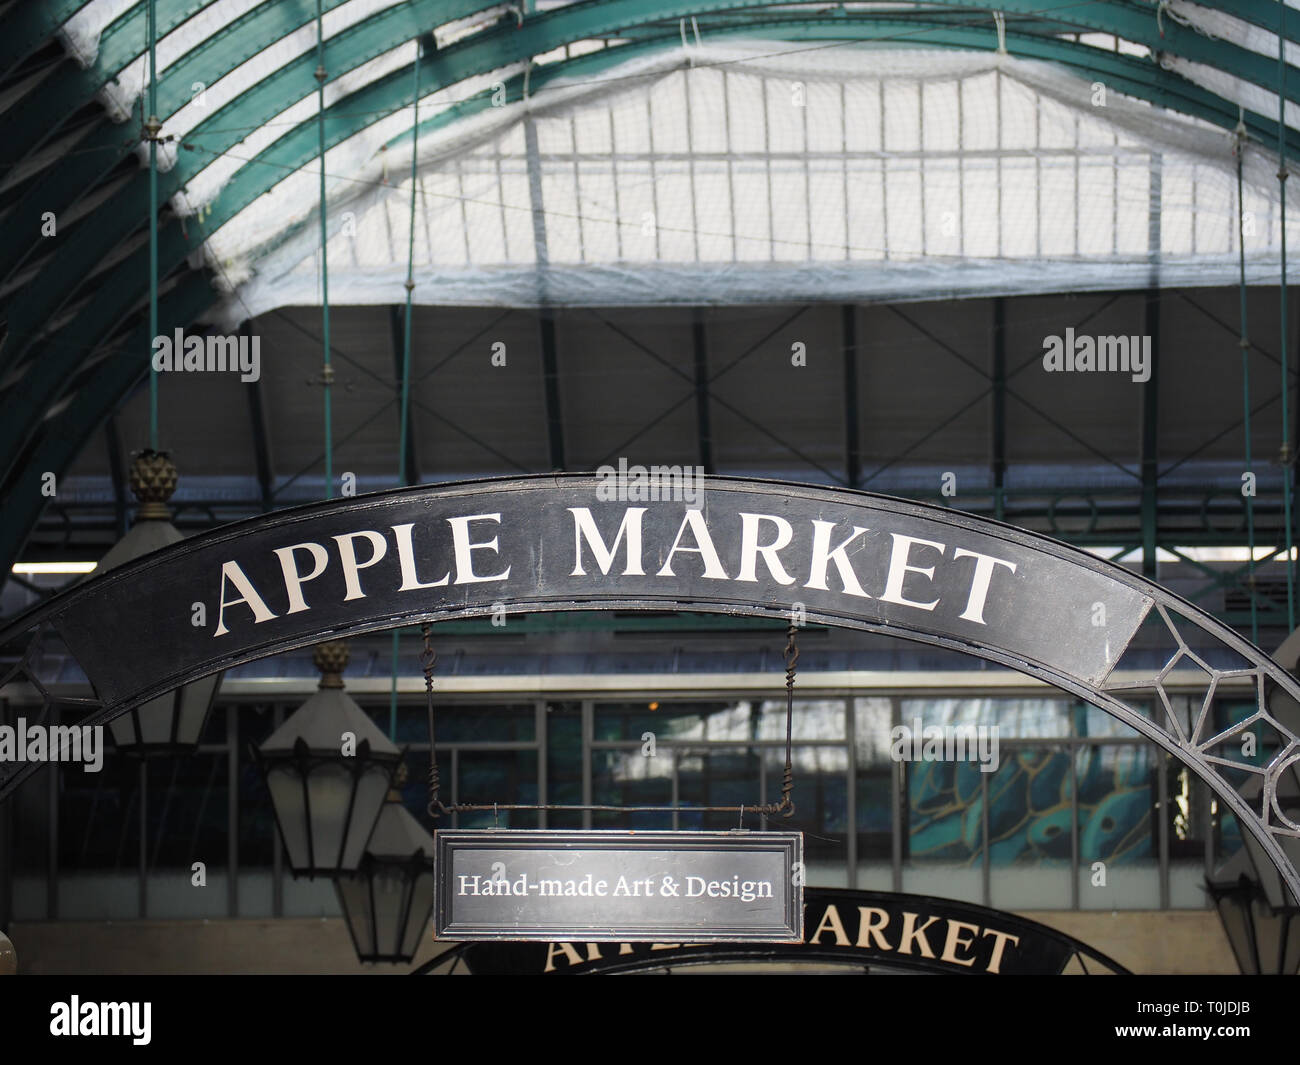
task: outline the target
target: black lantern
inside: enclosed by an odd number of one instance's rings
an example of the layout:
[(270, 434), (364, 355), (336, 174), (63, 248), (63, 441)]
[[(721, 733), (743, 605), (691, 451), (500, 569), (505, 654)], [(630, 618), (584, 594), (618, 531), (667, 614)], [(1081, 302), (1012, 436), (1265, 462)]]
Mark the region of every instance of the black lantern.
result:
[[(1294, 975), (1300, 966), (1300, 909), (1275, 866), (1253, 835), (1243, 831), (1243, 845), (1205, 885), (1216, 907), (1241, 972), (1248, 974)], [(1300, 788), (1290, 770), (1280, 774), (1276, 805), (1289, 822), (1300, 823)], [(1292, 864), (1300, 863), (1300, 841), (1292, 837), (1275, 837)], [(1263, 783), (1255, 778), (1240, 793), (1254, 805), (1258, 803)]]
[[(217, 674), (187, 684), (138, 706), (112, 720), (108, 727), (119, 752), (135, 757), (167, 756), (192, 753), (197, 747), (222, 676)], [(130, 485), (140, 504), (135, 523), (125, 536), (100, 560), (96, 572), (106, 572), (142, 556), (181, 541), (184, 536), (170, 523), (171, 513), (166, 504), (177, 486), (177, 469), (166, 453), (146, 450), (135, 458), (130, 468)]]
[(333, 876), (357, 870), (401, 754), (343, 688), (342, 673), (348, 661), (347, 645), (341, 641), (316, 645), (313, 660), (322, 674), (318, 690), (254, 752), (269, 792), (292, 873), (296, 876)]
[(394, 790), (390, 790), (356, 873), (337, 877), (336, 888), (358, 958), (363, 962), (410, 963), (418, 950), (422, 933), (427, 926), (434, 899), (433, 858), (435, 841), (403, 805), (400, 790), (406, 779), (405, 766), (399, 766)]

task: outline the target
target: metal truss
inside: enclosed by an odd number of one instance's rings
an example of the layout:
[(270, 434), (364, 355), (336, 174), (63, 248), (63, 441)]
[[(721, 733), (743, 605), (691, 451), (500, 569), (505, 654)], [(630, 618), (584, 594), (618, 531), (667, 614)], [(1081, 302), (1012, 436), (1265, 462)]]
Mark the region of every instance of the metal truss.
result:
[[(531, 75), (534, 92), (553, 78), (593, 72), (645, 50), (675, 47), (678, 35), (667, 31), (678, 18), (698, 17), (709, 35), (748, 34), (784, 40), (891, 41), (938, 47), (988, 49), (998, 43), (988, 7), (945, 1), (922, 13), (801, 12), (776, 16), (743, 0), (671, 5), (640, 0), (574, 4), (480, 31), (427, 57), (421, 79), (430, 91), (583, 40), (602, 37), (622, 42), (603, 52), (547, 64)], [(22, 378), (27, 414), (7, 422), (0, 454), (28, 454), (43, 413), (73, 382), (104, 401), (74, 402), (45, 436), (36, 469), (62, 471), (69, 430), (77, 441), (111, 410), (133, 381), (127, 372), (80, 377), (75, 371), (87, 354), (87, 339), (112, 335), (135, 302), (144, 273), (140, 251), (108, 276), (94, 279), (95, 291), (58, 335), (42, 337), (46, 322), (71, 301), (99, 263), (144, 222), (142, 178), (130, 181), (35, 270), (39, 284), (21, 286), (22, 300), (9, 299), (10, 329), (0, 360), (9, 372), (27, 362)], [(1235, 106), (1148, 62), (1061, 38), (1062, 32), (1102, 32), (1223, 70), (1263, 88), (1274, 85), (1273, 64), (1263, 57), (1172, 23), (1160, 30), (1151, 12), (1114, 0), (1052, 14), (1021, 0), (996, 6), (1007, 14), (1007, 52), (1064, 64), (1102, 76), (1119, 90), (1233, 129), (1240, 114)], [(137, 131), (102, 121), (68, 154), (18, 187), (18, 199), (0, 225), (0, 276), (12, 278), (41, 243), (28, 231), (43, 209), (65, 210), (110, 174), (138, 143)], [(43, 106), (14, 107), (0, 118), (3, 141), (22, 156), (40, 147), (139, 52), (144, 4), (135, 4), (106, 28), (93, 64), (83, 71), (65, 63), (39, 86)], [(161, 75), (160, 111), (169, 116), (187, 101), (197, 80), (211, 85), (266, 46), (305, 24), (308, 15), (289, 5), (264, 3), (193, 46)], [(314, 92), (313, 59), (306, 55), (273, 72), (186, 135), (192, 147), (164, 177), (165, 196), (287, 105)], [(239, 170), (204, 219), (165, 225), (161, 257), (166, 272), (201, 246), (205, 237), (287, 174), (311, 161), (316, 151), (310, 121), (290, 131)], [(331, 80), (437, 26), (487, 9), (482, 0), (428, 1), (383, 9), (327, 41)], [(0, 70), (12, 70), (83, 4), (63, 1), (40, 5), (14, 5), (0, 25)], [(407, 105), (405, 74), (367, 85), (329, 108), (330, 144)], [(171, 32), (204, 6), (196, 0), (162, 0), (158, 5), (160, 31)], [(1244, 119), (1252, 136), (1268, 142), (1277, 129), (1270, 119), (1247, 112)], [(28, 500), (21, 470), (11, 469), (5, 483), (7, 502)], [(487, 105), (476, 98), (433, 121), (451, 122)], [(1236, 2), (1230, 13), (1266, 25), (1255, 6)], [(508, 98), (519, 99), (525, 78), (508, 79)], [(1287, 37), (1296, 34), (1295, 18), (1288, 12)], [(25, 531), (30, 515), (14, 514)], [(1300, 98), (1288, 82), (1287, 98)]]

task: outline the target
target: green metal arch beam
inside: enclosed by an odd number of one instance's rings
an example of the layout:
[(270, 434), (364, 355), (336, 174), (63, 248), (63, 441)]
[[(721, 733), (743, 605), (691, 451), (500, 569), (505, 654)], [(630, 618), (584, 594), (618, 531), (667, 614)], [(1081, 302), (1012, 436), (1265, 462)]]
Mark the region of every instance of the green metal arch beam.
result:
[[(747, 7), (751, 0), (708, 0), (704, 3), (663, 3), (659, 0), (590, 0), (536, 16), (517, 29), (511, 24), (480, 33), (432, 56), (436, 83), (440, 88), (582, 39), (613, 34), (623, 27)], [(11, 370), (48, 319), (65, 303), (81, 278), (133, 229), (132, 220), (139, 218), (144, 182), (138, 180), (97, 212), (96, 225), (80, 227), (14, 305), (5, 346), (0, 355), (0, 374)], [(189, 139), (196, 142), (227, 124), (215, 152), (227, 151), (237, 141), (239, 129), (259, 127), (293, 101), (315, 93), (314, 57), (305, 54), (282, 67), (191, 132)], [(342, 60), (347, 71), (416, 37), (432, 18), (445, 16), (447, 5), (428, 0), (383, 11), (333, 38), (326, 58), (330, 67)], [(1195, 33), (1171, 31), (1166, 37), (1179, 37), (1189, 58), (1200, 57), (1244, 77), (1261, 72), (1260, 57), (1237, 47), (1203, 39)], [(1157, 46), (1154, 20), (1112, 0), (1095, 0), (1085, 12), (1102, 9), (1121, 26), (1109, 26), (1109, 19), (1079, 18), (1080, 23), (1135, 39)], [(170, 198), (201, 166), (187, 166), (183, 160), (164, 176), (162, 195)], [(1030, 0), (1006, 0), (1001, 7), (1031, 16), (1038, 12)], [(953, 7), (957, 0), (938, 0)], [(456, 77), (441, 76), (454, 70)]]
[[(24, 159), (58, 131), (73, 114), (94, 100), (96, 93), (118, 76), (125, 67), (147, 49), (146, 24), (146, 5), (139, 4), (126, 11), (102, 31), (94, 63), (84, 69), (70, 55), (55, 73), (39, 82), (29, 93), (32, 102), (20, 101), (0, 116), (0, 141), (11, 161), (5, 169)], [(157, 0), (156, 19), (159, 39), (182, 24), (205, 6), (211, 0)], [(0, 55), (20, 37), (21, 33), (10, 34), (9, 20), (0, 21)], [(330, 0), (334, 5), (345, 0)], [(71, 5), (80, 8), (84, 3)]]
[[(1161, 104), (1172, 104), (1232, 129), (1236, 118), (1223, 100), (1137, 59), (1103, 52), (1101, 61), (1113, 84)], [(803, 39), (869, 39), (893, 32), (893, 24), (877, 19), (863, 20), (856, 26), (839, 19), (809, 20), (782, 19), (733, 27), (733, 34), (768, 34), (786, 39), (802, 34)], [(672, 47), (680, 43), (676, 34), (615, 48), (540, 68), (531, 80), (536, 89), (557, 78), (599, 70), (625, 61), (634, 52)], [(1091, 71), (1098, 69), (1096, 57), (1088, 46), (1027, 35), (1009, 34), (1007, 44), (1012, 53), (1064, 63)], [(290, 164), (286, 170), (273, 169), (259, 185), (238, 194), (229, 189), (218, 198), (233, 202), (213, 203), (214, 226), (229, 218), (293, 169)], [(997, 43), (995, 30), (990, 26), (955, 30), (946, 26), (942, 35), (926, 42), (961, 49), (989, 48)], [(396, 94), (385, 101), (385, 113), (409, 105), (410, 78), (404, 70), (391, 77), (388, 89)], [(425, 129), (444, 125), (487, 105), (489, 94), (485, 93), (422, 125)], [(300, 127), (302, 159), (311, 159), (315, 149), (314, 118)], [(165, 261), (178, 260), (189, 250), (188, 245), (174, 241), (178, 235), (174, 225), (167, 233)], [(98, 388), (102, 410), (98, 408), (92, 424), (98, 424), (121, 398), (117, 392)], [(66, 425), (46, 437), (56, 447), (79, 434), (78, 422), (68, 420)], [(356, 95), (377, 93), (385, 85), (374, 83), (334, 105), (348, 112), (357, 105)], [(58, 387), (61, 377), (53, 372), (44, 375), (44, 385), (34, 390), (43, 397)], [(507, 97), (517, 99), (522, 91), (522, 77), (516, 76), (507, 85)], [(331, 143), (353, 134), (351, 127), (333, 125)], [(101, 301), (106, 309), (116, 304), (116, 294)], [(36, 468), (54, 468), (51, 461), (42, 457)], [(49, 365), (50, 356), (37, 360), (38, 368)], [(143, 376), (145, 366), (137, 363), (135, 377)], [(1154, 90), (1148, 78), (1164, 83)], [(27, 381), (29, 396), (36, 382)], [(82, 331), (71, 335), (100, 335)], [(123, 271), (125, 277), (140, 271)], [(21, 498), (12, 502), (21, 509)]]
[[(463, 78), (521, 60), (521, 52), (536, 55), (581, 38), (614, 33), (626, 26), (712, 12), (731, 11), (747, 7), (749, 0), (715, 0), (711, 2), (662, 5), (648, 0), (590, 0), (535, 17), (516, 30), (511, 26), (483, 32), (437, 55), (478, 55), (479, 67), (464, 69)], [(36, 298), (18, 301), (9, 321), (9, 334), (0, 357), (0, 373), (11, 369), (45, 323), (64, 303), (79, 279), (90, 274), (90, 260), (98, 261), (130, 231), (131, 220), (139, 217), (140, 181), (120, 193), (111, 209), (99, 211), (95, 226), (79, 226), (67, 245), (41, 270)], [(342, 54), (346, 71), (413, 38), (432, 20), (459, 13), (482, 0), (462, 0), (463, 8), (426, 0), (385, 10), (331, 39), (326, 57), (332, 67)], [(190, 133), (190, 140), (200, 140), (226, 122), (234, 128), (213, 151), (229, 149), (240, 127), (259, 127), (290, 102), (315, 93), (313, 57), (306, 54), (284, 65)], [(1265, 76), (1272, 67), (1253, 52), (1205, 39), (1174, 24), (1162, 43), (1184, 55), (1212, 62), (1240, 77)], [(1077, 21), (1156, 47), (1162, 46), (1152, 16), (1111, 0), (1096, 0)], [(171, 197), (197, 169), (180, 162), (165, 177), (162, 196)], [(20, 234), (0, 233), (0, 247), (30, 248), (39, 243)], [(1030, 0), (1008, 0), (1000, 6), (1031, 18), (1039, 12)], [(167, 89), (174, 94), (182, 81), (172, 78)], [(1104, 9), (1105, 18), (1091, 18), (1093, 9)], [(21, 217), (39, 218), (35, 212), (21, 212)], [(519, 47), (521, 37), (530, 41), (524, 50)], [(953, 7), (957, 0), (938, 0)]]
[[(144, 12), (141, 5), (117, 20), (105, 32), (94, 65), (84, 70), (74, 64), (45, 79), (32, 91), (40, 95), (40, 106), (13, 107), (0, 116), (0, 140), (11, 159), (20, 160), (34, 152), (61, 128), (67, 117), (94, 101), (96, 94), (142, 53)], [(164, 123), (192, 98), (192, 84), (199, 82), (210, 87), (274, 43), (314, 21), (314, 13), (307, 4), (287, 4), (280, 0), (267, 0), (205, 38), (195, 41), (191, 49), (161, 72), (158, 83), (158, 113)], [(196, 0), (166, 0), (159, 4), (159, 25), (163, 34), (189, 17)], [(442, 0), (452, 20), (482, 8), (484, 0)], [(348, 0), (322, 0), (324, 13), (343, 5)], [(174, 17), (170, 25), (165, 18), (169, 7)]]
[[(44, 323), (68, 301), (80, 280), (89, 274), (95, 264), (148, 220), (147, 175), (143, 174), (94, 212), (93, 224), (78, 226), (66, 241), (42, 267), (36, 279), (23, 289), (22, 300), (10, 301), (9, 332), (0, 355), (0, 374), (8, 371), (31, 344)], [(310, 50), (273, 72), (227, 106), (217, 111), (192, 131), (190, 137), (203, 137), (205, 130), (220, 130), (220, 151), (226, 151), (295, 101), (316, 93), (316, 56)], [(421, 0), (387, 9), (337, 35), (325, 56), (335, 78), (415, 38), (436, 8), (445, 7), (445, 0)], [(163, 202), (173, 196), (202, 168), (196, 159), (181, 156), (171, 170), (159, 175), (159, 196)], [(39, 227), (39, 212), (30, 220)], [(28, 238), (40, 243), (35, 231)], [(180, 82), (171, 81), (172, 92)]]
[(1213, 7), (1242, 21), (1276, 33), (1278, 26), (1277, 10), (1281, 7), (1284, 17), (1284, 34), (1287, 40), (1300, 43), (1300, 11), (1284, 3), (1272, 2), (1264, 3), (1259, 0), (1215, 0)]
[[(211, 205), (211, 215), (202, 227), (191, 219), (192, 237), (183, 235), (177, 222), (165, 227), (159, 256), (167, 270), (202, 242), (203, 230), (212, 232), (272, 185), (316, 156), (317, 144), (313, 121), (307, 121), (258, 156), (257, 163), (266, 164), (267, 170), (252, 164), (241, 169)], [(142, 251), (119, 265), (69, 327), (72, 336), (104, 336), (122, 316), (122, 308), (133, 306), (141, 294), (145, 274)], [(370, 84), (326, 110), (327, 144), (332, 145), (355, 133), (357, 112), (371, 116), (369, 120), (409, 104), (409, 75), (402, 70)], [(67, 377), (70, 345), (56, 343), (55, 351), (34, 360), (34, 368), (24, 381), (24, 391), (40, 405), (56, 399)], [(968, 48), (992, 42), (992, 26), (958, 31), (948, 28), (927, 37), (925, 44), (948, 42), (951, 46)], [(426, 58), (425, 65), (430, 74), (424, 84), (448, 84), (465, 76), (459, 69), (446, 70), (449, 50)], [(879, 35), (893, 32), (893, 24), (876, 20), (869, 29)], [(477, 42), (462, 50), (462, 62), (471, 64), (473, 52), (483, 44)], [(832, 34), (843, 34), (847, 28), (841, 20), (830, 20)], [(1029, 36), (1029, 41), (1044, 47), (1049, 43)], [(6, 428), (15, 433), (22, 431), (16, 422)], [(1064, 42), (1050, 42), (1061, 48), (1070, 47)], [(139, 274), (135, 284), (129, 280)]]

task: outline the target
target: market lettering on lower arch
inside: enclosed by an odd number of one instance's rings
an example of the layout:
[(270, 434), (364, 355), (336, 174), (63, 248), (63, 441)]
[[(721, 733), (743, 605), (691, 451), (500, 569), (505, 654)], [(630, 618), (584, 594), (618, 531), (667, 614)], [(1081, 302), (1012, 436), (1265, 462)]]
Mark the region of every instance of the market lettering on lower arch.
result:
[[(672, 539), (652, 544), (643, 523), (646, 507), (624, 507), (612, 521), (604, 507), (600, 524), (589, 507), (566, 507), (570, 520), (562, 577), (616, 586), (621, 578), (679, 579), (688, 575), (709, 581), (757, 584), (772, 582), (792, 591), (808, 589), (929, 612), (941, 604), (937, 573), (946, 569), (943, 584), (964, 620), (981, 625), (994, 583), (1016, 574), (1016, 562), (931, 539), (892, 531), (882, 549), (883, 580), (869, 590), (849, 554), (861, 550), (868, 527), (813, 518), (794, 524), (777, 514), (737, 511), (722, 519), (738, 524), (738, 545), (724, 558), (701, 509), (686, 509)], [(370, 591), (418, 592), (436, 588), (508, 582), (521, 556), (508, 548), (520, 534), (536, 535), (534, 522), (523, 529), (505, 528), (500, 512), (445, 517), (418, 529), (413, 522), (349, 532), (274, 548), (276, 578), (257, 587), (237, 558), (222, 563), (215, 637), (224, 635), (250, 618), (254, 624), (311, 610), (320, 601), (311, 584), (330, 572), (342, 578), (343, 602), (365, 599)], [(554, 558), (555, 544), (537, 557)], [(516, 584), (527, 576), (516, 572)]]

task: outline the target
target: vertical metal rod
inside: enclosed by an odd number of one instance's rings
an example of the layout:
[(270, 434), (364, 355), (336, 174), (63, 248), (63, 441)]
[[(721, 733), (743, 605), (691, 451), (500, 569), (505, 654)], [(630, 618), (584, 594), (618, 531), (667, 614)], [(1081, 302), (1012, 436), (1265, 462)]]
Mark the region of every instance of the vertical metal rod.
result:
[(1288, 633), (1295, 630), (1295, 565), (1293, 557), (1292, 498), (1292, 457), (1290, 443), (1287, 302), (1286, 180), (1288, 175), (1286, 158), (1285, 83), (1285, 20), (1287, 4), (1279, 0), (1278, 55), (1278, 120), (1280, 263), (1281, 414), (1283, 439), (1280, 458), (1282, 464), (1287, 586)]
[[(1236, 145), (1237, 231), (1239, 254), (1240, 348), (1242, 375), (1244, 443), (1246, 473), (1253, 475), (1250, 388), (1248, 324), (1244, 242), (1243, 160), (1245, 146), (1245, 123), (1238, 125)], [(1254, 563), (1255, 537), (1252, 493), (1244, 496), (1246, 512), (1248, 539), (1247, 583), (1250, 603), (1252, 643), (1258, 644), (1258, 609)]]
[[(150, 205), (149, 245), (150, 273), (149, 304), (149, 339), (151, 353), (153, 340), (158, 334), (158, 228), (157, 136), (158, 132), (156, 90), (156, 0), (149, 0), (147, 9), (150, 78), (148, 99), (149, 113), (146, 124), (149, 140), (149, 160), (150, 166), (149, 183)], [(156, 452), (159, 447), (158, 410), (158, 373), (150, 356), (150, 389), (149, 394), (150, 448)]]
[(1159, 263), (1162, 245), (1161, 215), (1163, 196), (1163, 155), (1157, 152), (1150, 156), (1148, 207), (1148, 241), (1149, 281), (1144, 308), (1144, 334), (1150, 338), (1151, 350), (1150, 378), (1142, 385), (1141, 456), (1143, 555), (1143, 575), (1153, 580), (1157, 577), (1157, 554), (1159, 534), (1158, 488), (1159, 472), (1159, 390), (1161, 378), (1160, 324), (1161, 292), (1159, 281)]
[(318, 150), (320, 159), (319, 196), (322, 310), (323, 320), (323, 374), (326, 498), (333, 498), (332, 409), (332, 381), (327, 249), (326, 188), (326, 150), (324, 86), (327, 79), (327, 73), (324, 65), (322, 0), (317, 0), (317, 54), (318, 64), (315, 75), (318, 85)]
[(409, 429), (410, 381), (412, 326), (413, 261), (414, 247), (417, 181), (418, 135), (419, 126), (418, 109), (420, 86), (420, 47), (417, 40), (415, 58), (413, 64), (413, 107), (411, 176), (411, 191), (409, 215), (407, 278), (405, 284), (406, 295), (403, 346), (399, 456), (400, 481), (404, 485), (410, 484), (412, 475), (418, 472), (409, 468), (407, 449)]
[[(413, 264), (415, 232), (416, 199), (418, 189), (417, 174), (419, 131), (418, 105), (419, 101), (421, 48), (417, 38), (413, 63), (413, 107), (411, 163), (410, 172), (411, 188), (408, 227), (408, 247), (405, 309), (400, 391), (399, 468), (399, 483), (403, 486), (410, 485), (413, 472), (408, 456), (412, 322)], [(400, 646), (400, 631), (395, 628), (392, 634), (392, 677), (389, 708), (389, 739), (395, 742), (397, 734), (397, 698)]]

